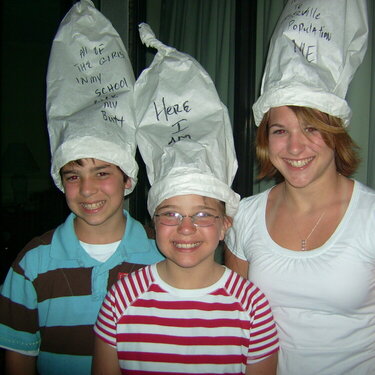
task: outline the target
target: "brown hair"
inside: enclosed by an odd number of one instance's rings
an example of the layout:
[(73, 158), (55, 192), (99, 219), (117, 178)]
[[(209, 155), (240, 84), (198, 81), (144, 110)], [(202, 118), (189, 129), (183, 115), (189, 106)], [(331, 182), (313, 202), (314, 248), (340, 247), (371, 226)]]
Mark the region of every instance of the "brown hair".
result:
[[(358, 152), (359, 148), (345, 129), (341, 119), (318, 110), (306, 107), (290, 106), (286, 106), (294, 112), (300, 124), (309, 124), (317, 129), (321, 134), (324, 141), (331, 149), (335, 151), (335, 162), (337, 171), (345, 176), (349, 176), (354, 173), (360, 161)], [(259, 168), (258, 179), (269, 178), (276, 176), (280, 177), (280, 174), (270, 161), (268, 150), (269, 142), (269, 126), (270, 110), (264, 116), (259, 126), (256, 136), (256, 153), (259, 164)]]
[[(94, 164), (95, 164), (95, 158), (83, 158), (79, 159), (73, 160), (65, 164), (64, 166), (67, 165), (73, 165), (71, 166), (77, 165), (82, 167), (83, 165), (83, 160), (87, 159), (91, 159)], [(128, 181), (129, 177), (120, 167), (116, 165), (116, 166), (120, 171), (123, 175), (124, 179), (124, 183), (126, 183)], [(59, 170), (61, 180), (63, 181), (62, 171), (63, 167)]]

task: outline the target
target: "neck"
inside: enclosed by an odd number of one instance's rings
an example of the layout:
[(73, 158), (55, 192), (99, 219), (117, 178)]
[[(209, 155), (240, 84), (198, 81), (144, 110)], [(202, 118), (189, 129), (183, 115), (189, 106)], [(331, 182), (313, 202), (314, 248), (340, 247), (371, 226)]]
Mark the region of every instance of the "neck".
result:
[(89, 225), (80, 218), (76, 217), (74, 221), (74, 226), (75, 232), (79, 240), (91, 244), (101, 244), (112, 243), (121, 240), (124, 234), (126, 225), (126, 217), (123, 215), (116, 217), (114, 217), (109, 221), (104, 224), (98, 225)]
[(215, 262), (213, 258), (209, 264), (199, 265), (190, 268), (180, 267), (172, 261), (168, 259), (158, 263), (157, 268), (160, 278), (165, 282), (173, 287), (180, 289), (199, 289), (211, 286), (218, 281), (223, 274), (225, 270), (223, 266)]
[(304, 212), (310, 212), (317, 209), (321, 209), (325, 207), (336, 200), (339, 196), (346, 195), (347, 187), (350, 182), (347, 178), (337, 173), (329, 179), (329, 183), (325, 182), (316, 181), (308, 186), (303, 188), (295, 188), (286, 181), (282, 184), (283, 194), (281, 194), (285, 204), (295, 211)]

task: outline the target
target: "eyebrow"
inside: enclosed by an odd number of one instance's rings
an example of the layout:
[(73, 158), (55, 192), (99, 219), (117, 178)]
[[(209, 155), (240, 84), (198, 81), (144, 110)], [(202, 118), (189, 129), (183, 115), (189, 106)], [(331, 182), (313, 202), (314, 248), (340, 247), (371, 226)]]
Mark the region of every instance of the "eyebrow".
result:
[[(106, 164), (104, 165), (96, 166), (90, 169), (90, 171), (94, 171), (95, 172), (105, 169), (112, 166), (110, 165), (112, 164)], [(62, 169), (61, 174), (64, 175), (73, 173), (77, 173), (79, 172), (79, 168), (76, 168), (72, 167), (74, 168), (63, 170)]]
[(278, 123), (273, 123), (269, 125), (268, 124), (268, 128), (275, 127), (284, 127), (286, 126)]
[[(200, 206), (195, 206), (192, 208), (190, 209), (194, 210), (198, 210), (196, 211), (203, 210), (208, 210), (215, 211), (218, 209), (203, 205), (198, 205)], [(158, 210), (167, 209), (169, 209), (178, 210), (178, 206), (174, 205), (166, 205), (158, 208)]]

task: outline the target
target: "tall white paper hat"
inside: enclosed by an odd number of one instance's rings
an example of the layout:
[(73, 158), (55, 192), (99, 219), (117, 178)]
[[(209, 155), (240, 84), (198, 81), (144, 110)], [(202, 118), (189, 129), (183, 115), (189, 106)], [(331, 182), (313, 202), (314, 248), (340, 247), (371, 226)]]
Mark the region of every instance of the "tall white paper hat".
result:
[(351, 116), (351, 111), (345, 99), (348, 87), (356, 70), (363, 60), (367, 47), (368, 25), (366, 0), (289, 0), (281, 15), (271, 39), (266, 65), (261, 87), (261, 95), (253, 106), (253, 110), (256, 126), (260, 123), (265, 113), (272, 107), (288, 105), (304, 106), (316, 109), (342, 119), (345, 126), (349, 124)]
[(141, 24), (139, 29), (142, 42), (158, 50), (150, 67), (142, 72), (135, 85), (135, 102), (137, 126), (137, 143), (146, 166), (151, 188), (148, 195), (148, 211), (152, 217), (159, 204), (164, 200), (177, 195), (194, 194), (215, 198), (226, 203), (226, 213), (232, 217), (238, 208), (239, 196), (230, 188), (237, 169), (237, 161), (234, 148), (233, 136), (227, 109), (219, 98), (214, 85), (208, 74), (197, 61), (190, 56), (165, 45), (156, 39), (154, 34), (147, 24)]
[(52, 45), (47, 76), (47, 114), (52, 160), (51, 173), (57, 187), (63, 190), (60, 174), (60, 169), (68, 162), (83, 158), (94, 158), (117, 165), (132, 181), (132, 187), (126, 190), (125, 194), (130, 193), (135, 186), (137, 180), (138, 166), (134, 158), (136, 149), (133, 99), (134, 75), (127, 52), (120, 37), (109, 21), (96, 9), (90, 0), (81, 0), (72, 7), (61, 23)]

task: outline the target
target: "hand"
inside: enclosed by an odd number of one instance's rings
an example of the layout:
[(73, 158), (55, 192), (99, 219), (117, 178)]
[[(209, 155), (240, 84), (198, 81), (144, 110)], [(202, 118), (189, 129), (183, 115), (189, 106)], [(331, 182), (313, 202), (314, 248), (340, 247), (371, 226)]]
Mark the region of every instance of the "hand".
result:
[(36, 358), (38, 357), (33, 356), (29, 356), (22, 354), (13, 351), (7, 350), (5, 354), (5, 375), (37, 375), (36, 368)]

